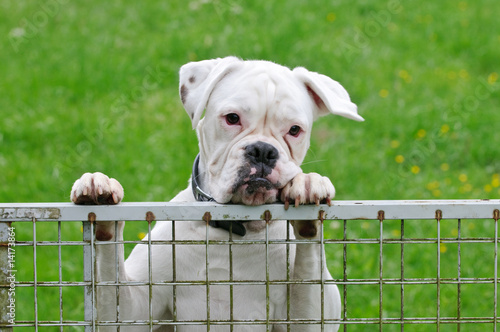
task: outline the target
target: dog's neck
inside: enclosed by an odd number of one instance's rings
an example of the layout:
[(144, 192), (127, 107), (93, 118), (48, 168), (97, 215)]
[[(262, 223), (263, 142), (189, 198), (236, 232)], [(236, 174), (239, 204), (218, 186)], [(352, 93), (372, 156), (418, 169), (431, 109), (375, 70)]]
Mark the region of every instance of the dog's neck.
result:
[[(193, 166), (191, 182), (192, 191), (194, 196), (197, 201), (202, 202), (216, 202), (214, 198), (209, 194), (204, 191), (200, 186), (199, 182), (200, 178), (199, 167), (199, 163), (200, 155), (198, 154), (195, 159)], [(216, 228), (221, 228), (227, 231), (237, 235), (244, 236), (246, 233), (246, 229), (242, 222), (244, 221), (222, 220), (210, 220), (209, 225)]]

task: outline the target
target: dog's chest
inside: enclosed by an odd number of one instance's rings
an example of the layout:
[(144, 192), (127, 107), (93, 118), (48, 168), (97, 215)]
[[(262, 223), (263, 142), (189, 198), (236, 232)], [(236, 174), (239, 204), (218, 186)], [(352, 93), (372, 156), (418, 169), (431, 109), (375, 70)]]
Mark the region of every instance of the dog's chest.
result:
[[(210, 315), (210, 319), (264, 320), (268, 317), (276, 319), (276, 308), (280, 308), (286, 305), (286, 285), (273, 285), (272, 280), (287, 280), (286, 253), (278, 246), (268, 245), (267, 251), (265, 244), (240, 245), (235, 244), (208, 246), (208, 256), (206, 250), (207, 246), (184, 246), (182, 255), (183, 259), (178, 261), (178, 280), (194, 281), (197, 285), (178, 287), (177, 305), (179, 318), (183, 316), (192, 319), (207, 319), (207, 311)], [(269, 301), (269, 314), (266, 310), (266, 301)], [(272, 284), (266, 283), (267, 275)], [(207, 307), (207, 297), (209, 301)]]

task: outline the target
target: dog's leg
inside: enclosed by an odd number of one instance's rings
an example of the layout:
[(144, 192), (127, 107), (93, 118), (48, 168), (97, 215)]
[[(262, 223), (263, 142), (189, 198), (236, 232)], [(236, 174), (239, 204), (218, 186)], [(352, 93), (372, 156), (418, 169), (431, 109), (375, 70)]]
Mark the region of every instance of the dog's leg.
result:
[[(317, 220), (312, 221), (290, 221), (293, 227), (295, 236), (298, 240), (311, 239), (311, 243), (297, 243), (292, 276), (294, 280), (333, 280), (327, 268), (326, 264), (324, 248), (318, 241), (323, 236), (321, 223)], [(322, 317), (326, 319), (340, 319), (340, 296), (337, 286), (331, 284), (325, 285), (291, 284), (291, 298), (290, 302), (292, 319), (316, 320), (320, 321)], [(302, 204), (317, 203), (321, 201), (329, 201), (335, 194), (335, 190), (330, 180), (315, 173), (299, 174), (283, 189), (282, 198), (286, 205), (291, 201), (296, 205)], [(321, 323), (306, 325), (301, 324), (292, 326), (291, 331), (321, 331)], [(338, 331), (338, 325), (326, 324), (323, 331)], [(322, 296), (322, 286), (324, 292)]]
[[(138, 319), (148, 319), (148, 313), (147, 309), (148, 297), (147, 287), (132, 287), (120, 286), (118, 295), (116, 285), (102, 285), (97, 287), (96, 297), (97, 303), (97, 320), (102, 321), (110, 321)], [(125, 266), (123, 243), (105, 245), (104, 241), (119, 242), (123, 241), (123, 235), (124, 221), (97, 221), (95, 227), (96, 241), (101, 243), (96, 244), (96, 282), (120, 282), (129, 280)], [(76, 204), (117, 204), (123, 199), (123, 189), (119, 182), (101, 173), (87, 173), (74, 183), (71, 193), (71, 200)], [(98, 331), (117, 331), (117, 326), (101, 326)], [(137, 266), (138, 270), (142, 268), (147, 272), (147, 266)], [(117, 294), (119, 297), (119, 318), (118, 311)], [(122, 327), (121, 331), (128, 330)], [(133, 331), (142, 330), (137, 328)]]
[[(301, 240), (306, 239), (315, 241), (311, 243), (300, 243), (296, 244), (296, 252), (293, 270), (293, 280), (300, 280), (332, 280), (332, 277), (328, 270), (326, 265), (324, 248), (321, 244), (316, 242), (322, 235), (320, 221), (291, 221), (296, 238)], [(293, 284), (291, 294), (291, 317), (297, 319), (313, 319), (319, 321), (322, 317), (325, 319), (340, 319), (340, 295), (337, 286), (331, 284), (323, 285), (324, 294), (322, 296), (322, 288), (321, 284), (316, 285), (298, 284)], [(321, 331), (321, 324), (310, 325), (299, 325), (293, 328), (292, 331)], [(311, 233), (314, 227), (316, 230), (316, 236), (312, 237), (304, 237), (300, 235), (301, 229)], [(323, 326), (325, 331), (337, 331), (338, 325), (328, 325)]]

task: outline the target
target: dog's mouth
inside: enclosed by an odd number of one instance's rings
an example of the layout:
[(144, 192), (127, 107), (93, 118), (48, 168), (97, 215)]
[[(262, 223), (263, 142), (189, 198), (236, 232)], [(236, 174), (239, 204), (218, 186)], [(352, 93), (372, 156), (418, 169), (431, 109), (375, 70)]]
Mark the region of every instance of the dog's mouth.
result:
[(268, 179), (259, 177), (258, 178), (254, 178), (249, 180), (245, 183), (243, 184), (247, 185), (246, 189), (246, 193), (250, 195), (251, 195), (258, 191), (267, 190), (272, 190), (276, 186), (270, 182)]
[(237, 181), (233, 187), (233, 194), (232, 203), (242, 203), (246, 205), (258, 205), (276, 202), (280, 188), (280, 184), (272, 181), (269, 177), (263, 177), (256, 174), (249, 175), (247, 170), (247, 176), (241, 177), (239, 181)]
[(274, 169), (267, 167), (257, 167), (254, 166), (250, 167), (242, 167), (239, 172), (237, 179), (233, 187), (233, 194), (239, 190), (244, 186), (246, 194), (251, 195), (257, 192), (267, 191), (279, 188), (279, 183), (276, 183), (276, 172)]

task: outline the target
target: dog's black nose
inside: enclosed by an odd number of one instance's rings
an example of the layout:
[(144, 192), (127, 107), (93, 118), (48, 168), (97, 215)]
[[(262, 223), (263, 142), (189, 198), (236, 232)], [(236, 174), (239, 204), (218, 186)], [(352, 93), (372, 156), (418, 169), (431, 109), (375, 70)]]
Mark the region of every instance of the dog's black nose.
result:
[(259, 141), (253, 144), (249, 145), (245, 148), (247, 157), (252, 164), (263, 164), (272, 168), (274, 167), (279, 157), (279, 152), (275, 147), (270, 144)]

